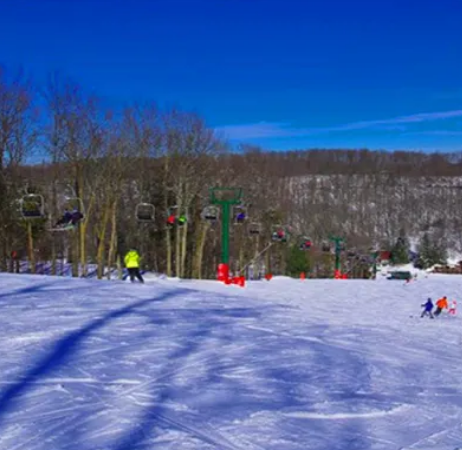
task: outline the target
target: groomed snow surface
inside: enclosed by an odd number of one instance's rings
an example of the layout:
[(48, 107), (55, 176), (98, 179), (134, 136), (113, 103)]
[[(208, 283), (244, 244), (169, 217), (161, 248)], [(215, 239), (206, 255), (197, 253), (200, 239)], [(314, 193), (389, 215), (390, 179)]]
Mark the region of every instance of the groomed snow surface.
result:
[(461, 276), (429, 275), (407, 284), (402, 281), (332, 280), (295, 280), (287, 278), (250, 282), (244, 288), (223, 285), (213, 281), (180, 281), (148, 277), (144, 285), (118, 281), (103, 281), (42, 276), (0, 274), (0, 450), (193, 450), (383, 450), (453, 450), (462, 445), (462, 325), (460, 316), (419, 319), (422, 304), (428, 296), (461, 300), (462, 282)]

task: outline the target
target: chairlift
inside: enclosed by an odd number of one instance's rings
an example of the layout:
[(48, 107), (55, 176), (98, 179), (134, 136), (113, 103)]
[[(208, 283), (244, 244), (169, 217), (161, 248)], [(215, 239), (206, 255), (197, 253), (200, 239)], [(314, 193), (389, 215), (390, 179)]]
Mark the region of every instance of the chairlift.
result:
[(21, 198), (21, 214), (24, 219), (36, 219), (43, 218), (45, 214), (45, 208), (44, 199), (42, 195), (38, 194), (27, 194)]
[(177, 217), (176, 222), (179, 227), (186, 225), (186, 224), (189, 220), (188, 216), (185, 214), (181, 214)]
[(85, 215), (85, 211), (83, 202), (81, 198), (77, 197), (66, 197), (63, 205), (65, 210), (73, 211), (78, 212), (80, 213), (82, 217), (81, 218), (83, 219)]
[(312, 246), (312, 242), (310, 238), (305, 236), (300, 239), (299, 248), (301, 250), (309, 250)]
[(176, 206), (171, 206), (167, 211), (167, 216), (166, 223), (167, 227), (172, 228), (176, 223), (177, 215), (177, 211), (178, 207), (175, 205)]
[(56, 226), (56, 225), (48, 229), (48, 231), (53, 232), (62, 232), (75, 231), (77, 228), (77, 224), (67, 223), (69, 224), (67, 224), (60, 226)]
[(247, 209), (245, 206), (241, 205), (235, 205), (237, 206), (233, 206), (233, 223), (236, 225), (240, 225), (244, 223), (247, 218)]
[(186, 214), (178, 214), (178, 207), (179, 206), (175, 205), (169, 208), (167, 212), (167, 217), (166, 221), (167, 227), (174, 227), (172, 226), (177, 225), (180, 227), (185, 225), (189, 220), (188, 215)]
[(49, 231), (68, 231), (77, 229), (77, 228), (81, 221), (84, 217), (82, 213), (76, 208), (72, 209), (66, 208), (65, 212), (59, 219), (52, 227)]
[(250, 223), (248, 227), (248, 231), (250, 235), (259, 235), (261, 232), (261, 225), (260, 223), (252, 222), (254, 223)]
[(287, 232), (284, 226), (280, 225), (273, 225), (272, 228), (271, 237), (272, 241), (277, 242), (287, 242)]
[(216, 205), (207, 205), (203, 210), (201, 214), (201, 218), (204, 220), (211, 222), (215, 222), (219, 220), (220, 210), (218, 206)]
[(138, 222), (153, 222), (155, 219), (155, 208), (153, 204), (149, 203), (141, 203), (137, 205), (136, 204), (135, 215)]

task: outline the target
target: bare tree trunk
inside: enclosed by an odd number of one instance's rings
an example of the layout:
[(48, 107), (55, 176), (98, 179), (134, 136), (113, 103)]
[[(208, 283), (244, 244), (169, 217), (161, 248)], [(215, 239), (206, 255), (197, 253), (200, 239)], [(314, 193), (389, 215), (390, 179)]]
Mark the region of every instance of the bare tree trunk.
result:
[(123, 267), (121, 261), (120, 255), (118, 255), (116, 264), (117, 266), (118, 277), (121, 281), (123, 278)]
[(111, 230), (109, 250), (108, 257), (108, 268), (107, 279), (110, 280), (111, 278), (111, 270), (113, 266), (114, 262), (114, 257), (116, 249), (117, 239), (117, 221), (116, 223), (117, 215), (117, 201), (114, 201), (112, 206), (111, 223)]
[(254, 279), (259, 279), (259, 278), (261, 271), (261, 266), (262, 266), (261, 262), (261, 258), (259, 257), (260, 239), (260, 235), (257, 235), (256, 239), (255, 240), (254, 255), (253, 274)]
[(181, 277), (181, 229), (182, 228), (177, 225), (175, 231), (175, 276), (177, 277)]
[(72, 255), (72, 277), (79, 277), (79, 252), (80, 248), (79, 243), (79, 235), (76, 233), (72, 232), (72, 242), (71, 244), (73, 248)]
[[(0, 263), (0, 270), (2, 271), (6, 271), (7, 269), (7, 259), (8, 251), (7, 244), (7, 240), (4, 236), (4, 233), (2, 233), (2, 253)], [(0, 215), (0, 219), (1, 221), (1, 217)]]
[(186, 265), (187, 244), (187, 240), (188, 222), (186, 222), (184, 226), (183, 225), (181, 240), (181, 258), (180, 273), (180, 277), (184, 279), (186, 271), (185, 263)]
[(57, 271), (57, 260), (56, 243), (54, 238), (52, 236), (51, 245), (51, 275), (55, 276)]
[(272, 249), (270, 249), (266, 252), (265, 257), (265, 273), (267, 274), (271, 273), (272, 268), (271, 267), (271, 253)]
[(27, 222), (27, 233), (28, 247), (27, 245), (28, 251), (28, 258), (30, 266), (31, 273), (34, 274), (36, 273), (36, 265), (34, 247), (34, 243), (32, 229), (32, 224), (29, 220), (29, 222)]
[[(168, 277), (172, 277), (172, 253), (171, 236), (170, 229), (167, 225), (165, 236), (166, 252), (166, 272)], [(164, 174), (164, 202), (165, 210), (168, 211), (169, 199), (168, 201), (169, 192), (167, 187), (168, 185), (167, 180), (168, 182), (169, 164), (169, 158), (168, 153), (165, 157)], [(166, 223), (164, 220), (164, 224)]]
[(104, 265), (105, 261), (104, 261), (106, 242), (106, 234), (107, 226), (111, 212), (111, 206), (108, 205), (104, 206), (103, 216), (100, 229), (98, 233), (97, 261), (97, 278), (101, 280), (104, 275)]
[(192, 263), (192, 278), (202, 279), (202, 264), (205, 245), (207, 234), (210, 228), (210, 224), (207, 222), (201, 224), (196, 233), (196, 239), (195, 252), (193, 256)]
[(166, 239), (166, 270), (167, 276), (171, 277), (172, 275), (172, 255), (171, 234), (171, 230), (168, 226), (165, 233)]
[(246, 240), (242, 229), (243, 225), (239, 227), (238, 236), (239, 250), (238, 257), (238, 261), (239, 271), (243, 268), (245, 264), (246, 248)]
[[(57, 272), (57, 258), (56, 241), (56, 237), (52, 235), (51, 246), (51, 274), (56, 276)], [(56, 206), (57, 202), (56, 180), (53, 180), (52, 187), (52, 211), (50, 212), (52, 219), (57, 208)]]
[[(80, 261), (82, 269), (82, 276), (85, 277), (88, 275), (87, 263), (86, 259), (86, 232), (87, 228), (89, 211), (86, 211), (85, 217), (79, 227), (79, 243)], [(79, 198), (83, 203), (84, 193), (84, 185), (83, 172), (79, 166), (78, 173), (78, 189), (76, 193)]]

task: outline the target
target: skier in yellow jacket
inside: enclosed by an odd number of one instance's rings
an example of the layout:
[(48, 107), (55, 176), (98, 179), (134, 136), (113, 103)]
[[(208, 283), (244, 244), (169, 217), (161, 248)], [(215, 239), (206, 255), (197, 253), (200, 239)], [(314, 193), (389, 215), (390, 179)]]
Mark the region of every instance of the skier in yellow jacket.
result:
[(131, 283), (135, 281), (135, 276), (141, 283), (145, 283), (141, 275), (139, 267), (140, 265), (140, 256), (135, 249), (130, 249), (128, 253), (124, 256), (124, 262), (129, 274)]

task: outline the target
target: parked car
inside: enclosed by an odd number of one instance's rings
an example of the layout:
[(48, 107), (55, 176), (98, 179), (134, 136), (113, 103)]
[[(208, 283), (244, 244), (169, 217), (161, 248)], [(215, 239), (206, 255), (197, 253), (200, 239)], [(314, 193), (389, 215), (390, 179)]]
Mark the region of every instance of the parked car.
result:
[(388, 280), (408, 280), (412, 278), (412, 276), (411, 272), (407, 271), (393, 271), (389, 273), (387, 277)]

